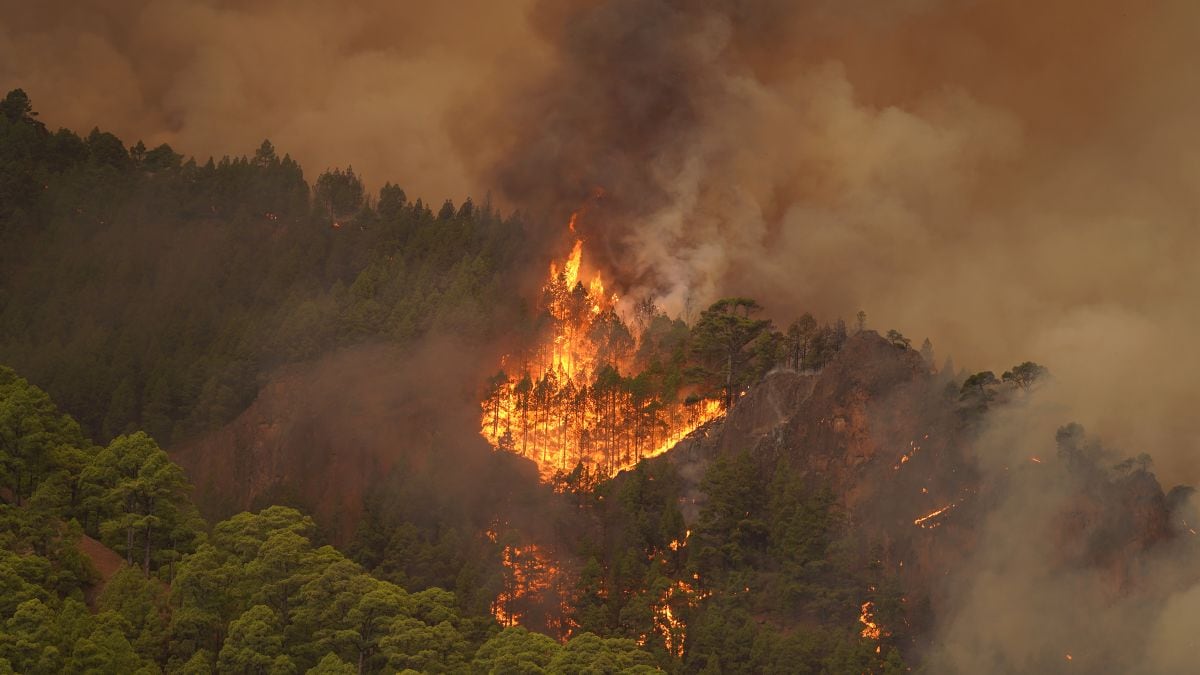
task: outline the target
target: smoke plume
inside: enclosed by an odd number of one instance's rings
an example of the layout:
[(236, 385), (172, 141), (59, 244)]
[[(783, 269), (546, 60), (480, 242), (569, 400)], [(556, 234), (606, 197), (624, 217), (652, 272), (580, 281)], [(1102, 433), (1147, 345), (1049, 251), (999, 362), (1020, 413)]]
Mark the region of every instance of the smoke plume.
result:
[[(988, 507), (979, 524), (972, 554), (949, 570), (939, 593), (945, 599), (926, 666), (933, 672), (1037, 672), (1166, 673), (1187, 672), (1196, 641), (1177, 626), (1186, 612), (1194, 611), (1200, 579), (1196, 572), (1200, 547), (1194, 533), (1195, 511), (1184, 490), (1167, 494), (1165, 523), (1161, 490), (1153, 474), (1118, 465), (1125, 453), (1079, 433), (1056, 443), (1062, 420), (1073, 413), (1061, 387), (1051, 384), (1031, 396), (990, 412), (988, 425), (972, 447)], [(1063, 454), (1064, 446), (1080, 450), (1073, 458)]]
[[(80, 3), (0, 1), (0, 87), (25, 87), (47, 123), (85, 131), (93, 125), (200, 156), (249, 152), (266, 136), (315, 171), (351, 163), (375, 185), (392, 179), (428, 201), (491, 190), (500, 204), (524, 211), (554, 237), (573, 208), (594, 201), (579, 229), (623, 296), (653, 294), (673, 313), (732, 293), (753, 296), (784, 318), (806, 310), (827, 318), (866, 310), (871, 328), (897, 328), (972, 369), (1002, 369), (1028, 358), (1051, 368), (1063, 407), (1033, 433), (993, 444), (1025, 453), (1054, 438), (1047, 430), (1073, 419), (1127, 454), (1150, 453), (1163, 485), (1200, 481), (1200, 435), (1193, 412), (1200, 403), (1200, 264), (1200, 191), (1200, 81), (1193, 72), (1200, 55), (1200, 4), (1185, 0), (1016, 3), (938, 0), (577, 0), (455, 3), (387, 2), (118, 0)], [(1040, 507), (1053, 508), (1061, 490), (1032, 495), (1014, 494), (996, 512), (976, 574), (962, 578), (962, 605), (938, 657), (955, 669), (1017, 670), (1060, 650), (1060, 628), (1033, 620), (1092, 580), (1037, 573), (1049, 552), (1033, 547), (1014, 557)], [(1073, 624), (1095, 616), (1079, 638), (1114, 641), (1137, 618), (1153, 673), (1191, 665), (1186, 620), (1200, 603), (1195, 588), (1149, 608), (1110, 604), (1051, 614)], [(980, 644), (1012, 659), (987, 662)], [(989, 639), (981, 631), (990, 619), (998, 624)]]
[(373, 185), (400, 180), (409, 193), (436, 204), (449, 195), (457, 199), (488, 188), (471, 180), (445, 129), (446, 111), (475, 92), (492, 63), (503, 62), (523, 72), (534, 72), (539, 51), (526, 36), (525, 1), (432, 3), (409, 0), (344, 3), (321, 0), (242, 2), (223, 0), (103, 0), (27, 2), (0, 0), (0, 87), (24, 87), (50, 128), (65, 126), (85, 134), (96, 124), (132, 144), (141, 138), (149, 147), (167, 141), (179, 152), (199, 157), (250, 154), (265, 137), (303, 163), (311, 182), (325, 168), (352, 166)]
[(594, 257), (629, 297), (653, 292), (673, 312), (733, 293), (752, 295), (784, 318), (806, 309), (829, 318), (867, 311), (869, 326), (931, 338), (938, 352), (974, 369), (1001, 368), (1028, 358), (1048, 365), (1080, 397), (1084, 425), (1130, 449), (1154, 453), (1160, 470), (1182, 481), (1200, 480), (1200, 434), (1189, 420), (1199, 398), (1200, 358), (1190, 342), (1200, 328), (1198, 203), (1200, 82), (1191, 75), (1200, 5), (1173, 0), (1135, 6), (1110, 0), (1088, 4), (1052, 0), (1032, 8), (999, 1), (805, 2), (722, 0), (558, 0), (442, 5), (406, 1), (388, 3), (165, 1), (20, 3), (0, 0), (0, 86), (26, 88), (48, 123), (86, 130), (94, 124), (198, 156), (247, 153), (267, 136), (315, 172), (352, 163), (374, 185), (391, 179), (426, 201), (493, 190), (497, 200), (557, 232), (570, 210), (605, 190), (581, 227)]
[(1082, 424), (1134, 452), (1149, 451), (1172, 481), (1200, 479), (1200, 435), (1191, 421), (1200, 362), (1189, 342), (1200, 327), (1197, 196), (1200, 85), (1188, 72), (1199, 49), (1187, 30), (1200, 19), (1195, 3), (1162, 2), (1136, 7), (1107, 0), (1084, 7), (1060, 0), (1030, 8), (1001, 2), (781, 2), (616, 0), (540, 4), (530, 16), (554, 58), (545, 73), (457, 119), (460, 152), (509, 202), (539, 214), (553, 228), (599, 187), (606, 192), (580, 228), (629, 298), (652, 293), (672, 312), (734, 293), (755, 297), (784, 318), (805, 310), (848, 318), (862, 307), (874, 329), (898, 328), (973, 369), (1000, 369), (1029, 358), (1048, 365), (1071, 390)]

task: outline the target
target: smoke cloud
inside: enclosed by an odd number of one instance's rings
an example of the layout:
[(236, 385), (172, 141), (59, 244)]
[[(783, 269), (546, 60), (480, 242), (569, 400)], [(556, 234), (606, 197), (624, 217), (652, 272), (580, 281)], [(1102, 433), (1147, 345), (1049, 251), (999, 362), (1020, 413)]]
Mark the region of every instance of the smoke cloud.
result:
[[(751, 295), (786, 319), (806, 309), (826, 318), (866, 311), (871, 328), (896, 328), (973, 370), (1002, 369), (1029, 358), (1050, 367), (1057, 381), (1053, 415), (1018, 423), (981, 444), (999, 472), (1004, 452), (1049, 453), (1055, 427), (1073, 418), (1126, 454), (1150, 453), (1163, 485), (1200, 481), (1200, 435), (1193, 412), (1200, 403), (1200, 264), (1200, 190), (1200, 79), (1194, 77), (1200, 4), (1185, 0), (1022, 3), (936, 0), (584, 0), (434, 3), (391, 2), (115, 0), (74, 3), (0, 1), (0, 87), (25, 87), (47, 123), (85, 131), (95, 124), (197, 156), (247, 153), (267, 136), (315, 172), (352, 163), (373, 185), (392, 180), (427, 200), (490, 191), (557, 237), (571, 210), (595, 200), (580, 227), (591, 255), (626, 297), (652, 293), (672, 312), (731, 294)], [(1066, 497), (1053, 487), (1008, 495), (989, 520), (975, 571), (959, 579), (961, 604), (936, 656), (955, 670), (1002, 671), (1064, 658), (1070, 637), (1120, 647), (1144, 640), (1148, 672), (1183, 670), (1193, 654), (1186, 621), (1200, 604), (1196, 588), (1144, 607), (1093, 598), (1088, 575), (1060, 577), (1044, 571), (1053, 551), (1031, 542), (1028, 526)], [(1179, 567), (1167, 560), (1147, 562), (1163, 580)], [(1063, 612), (1075, 589), (1085, 601)]]
[(1180, 482), (1200, 479), (1200, 435), (1192, 421), (1200, 363), (1190, 343), (1200, 326), (1197, 208), (1199, 83), (1188, 73), (1199, 49), (1186, 28), (1200, 20), (1196, 3), (1162, 2), (1138, 8), (1107, 0), (1084, 7), (1061, 0), (1028, 7), (999, 2), (779, 2), (614, 0), (540, 5), (533, 24), (556, 58), (544, 76), (458, 125), (461, 154), (512, 202), (541, 214), (552, 228), (599, 186), (607, 192), (580, 228), (628, 298), (651, 292), (671, 311), (733, 293), (754, 296), (785, 319), (803, 310), (845, 318), (864, 308), (872, 328), (897, 328), (973, 369), (1002, 369), (1028, 358), (1048, 365), (1072, 392), (1082, 424), (1125, 448), (1153, 453), (1162, 474)]
[(1160, 488), (1151, 474), (1114, 468), (1126, 454), (1091, 439), (1080, 442), (1090, 459), (1072, 461), (1061, 454), (1055, 438), (1062, 420), (1074, 414), (1063, 387), (1052, 384), (989, 413), (989, 423), (972, 447), (983, 498), (989, 505), (977, 527), (976, 544), (968, 558), (950, 568), (938, 594), (945, 600), (938, 617), (938, 629), (925, 665), (934, 672), (1035, 672), (1166, 673), (1187, 672), (1196, 640), (1177, 626), (1186, 612), (1195, 611), (1200, 579), (1196, 572), (1200, 546), (1190, 529), (1195, 521), (1195, 504), (1177, 493), (1168, 496), (1164, 523)]
[(0, 2), (0, 85), (26, 88), (49, 124), (88, 130), (93, 124), (198, 156), (247, 153), (267, 136), (315, 172), (352, 163), (373, 185), (392, 180), (427, 200), (488, 192), (557, 234), (567, 215), (601, 188), (606, 192), (582, 223), (589, 254), (628, 297), (653, 292), (671, 312), (733, 293), (752, 295), (785, 319), (805, 309), (830, 318), (866, 310), (871, 327), (899, 329), (973, 369), (1002, 368), (1028, 358), (1048, 365), (1080, 398), (1081, 423), (1124, 447), (1154, 453), (1161, 472), (1183, 482), (1200, 480), (1200, 433), (1190, 421), (1199, 398), (1200, 358), (1191, 343), (1200, 328), (1198, 203), (1200, 82), (1189, 74), (1200, 50), (1189, 29), (1200, 21), (1200, 5), (1178, 0), (1135, 6), (1110, 0), (1088, 4), (1051, 0), (1033, 9), (999, 1), (806, 2), (723, 0), (529, 0), (468, 3), (275, 1), (250, 4), (217, 1)]
[(265, 137), (300, 161), (312, 180), (326, 168), (352, 165), (372, 185), (400, 181), (409, 193), (434, 203), (488, 189), (470, 178), (445, 129), (446, 111), (474, 93), (497, 61), (523, 72), (536, 72), (539, 49), (528, 38), (524, 1), (432, 3), (409, 0), (344, 3), (321, 0), (242, 2), (223, 0), (103, 0), (27, 2), (0, 0), (0, 86), (25, 88), (48, 126), (65, 126), (86, 134), (96, 124), (132, 144), (141, 138), (149, 147), (166, 141), (179, 152), (200, 157), (250, 154)]

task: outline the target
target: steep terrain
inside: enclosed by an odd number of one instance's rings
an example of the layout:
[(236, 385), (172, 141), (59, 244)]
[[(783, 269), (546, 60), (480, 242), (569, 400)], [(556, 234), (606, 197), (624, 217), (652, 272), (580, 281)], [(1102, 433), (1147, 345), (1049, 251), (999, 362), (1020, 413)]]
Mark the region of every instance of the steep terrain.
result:
[[(469, 366), (471, 351), (449, 342), (407, 350), (380, 345), (343, 350), (309, 364), (284, 369), (264, 385), (253, 404), (233, 422), (215, 432), (173, 450), (172, 457), (183, 466), (196, 489), (196, 499), (207, 516), (215, 519), (275, 502), (306, 508), (335, 540), (346, 541), (352, 535), (363, 509), (363, 498), (372, 487), (395, 472), (410, 474), (438, 473), (439, 489), (470, 504), (500, 490), (537, 490), (536, 470), (529, 463), (495, 453), (477, 434), (473, 392), (458, 390), (458, 383), (471, 381), (458, 373)], [(486, 508), (473, 509), (478, 513), (503, 509), (503, 500)]]
[[(1007, 569), (1009, 547), (1026, 547), (1023, 561), (1038, 572), (1015, 571), (1038, 580), (1070, 578), (1086, 591), (1081, 606), (1110, 607), (1127, 599), (1162, 597), (1176, 587), (1155, 583), (1152, 570), (1167, 555), (1194, 554), (1194, 538), (1185, 522), (1186, 490), (1167, 496), (1144, 461), (1120, 461), (1074, 427), (1064, 426), (1057, 439), (1007, 436), (1038, 394), (1006, 381), (964, 391), (954, 376), (935, 372), (919, 354), (867, 331), (851, 337), (828, 365), (816, 373), (775, 370), (746, 391), (726, 417), (706, 424), (651, 464), (673, 469), (681, 484), (680, 511), (693, 528), (708, 499), (701, 485), (715, 458), (748, 453), (764, 473), (784, 461), (813, 491), (827, 489), (834, 497), (843, 525), (840, 545), (852, 573), (884, 579), (900, 591), (904, 625), (883, 626), (882, 632), (903, 635), (917, 659), (937, 648), (937, 630), (960, 610), (978, 570)], [(364, 514), (363, 505), (387, 476), (407, 476), (406, 495), (419, 482), (428, 502), (417, 501), (417, 511), (454, 511), (454, 526), (479, 539), (484, 531), (528, 552), (551, 571), (554, 587), (572, 588), (579, 561), (563, 535), (582, 514), (542, 483), (532, 462), (492, 449), (475, 432), (477, 414), (472, 392), (455, 389), (475, 365), (462, 349), (445, 345), (404, 353), (390, 347), (368, 347), (336, 353), (316, 363), (281, 372), (233, 424), (174, 453), (196, 485), (198, 498), (213, 518), (271, 502), (288, 501), (310, 509), (335, 538), (347, 540)], [(877, 592), (864, 586), (862, 598)]]
[[(688, 486), (683, 513), (693, 523), (706, 501), (699, 482), (718, 455), (747, 451), (767, 468), (781, 457), (807, 477), (812, 488), (831, 488), (847, 520), (846, 541), (862, 569), (875, 566), (893, 576), (905, 593), (908, 627), (917, 640), (928, 639), (938, 618), (951, 614), (965, 586), (973, 581), (971, 567), (995, 562), (1002, 537), (1029, 550), (1048, 574), (1088, 573), (1088, 589), (1100, 604), (1140, 593), (1166, 593), (1148, 571), (1155, 560), (1174, 554), (1181, 542), (1194, 550), (1194, 538), (1175, 499), (1168, 499), (1145, 462), (1123, 461), (1082, 438), (1082, 429), (1067, 427), (1060, 431), (1055, 456), (1023, 454), (1020, 443), (1039, 447), (1028, 439), (1009, 439), (1009, 447), (997, 447), (991, 421), (998, 415), (1020, 415), (1035, 395), (1008, 382), (991, 385), (979, 395), (961, 393), (950, 377), (935, 373), (914, 350), (898, 348), (871, 331), (851, 337), (834, 360), (819, 373), (774, 372), (749, 391), (727, 417), (699, 430), (660, 460), (674, 465)], [(1011, 418), (996, 425), (1014, 425)]]

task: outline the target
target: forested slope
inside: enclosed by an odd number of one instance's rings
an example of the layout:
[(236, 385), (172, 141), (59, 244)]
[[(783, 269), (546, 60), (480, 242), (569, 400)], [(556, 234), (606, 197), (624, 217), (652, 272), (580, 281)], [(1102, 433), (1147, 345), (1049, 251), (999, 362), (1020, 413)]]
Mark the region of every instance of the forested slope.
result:
[[(334, 548), (314, 542), (317, 529), (312, 519), (291, 508), (272, 506), (209, 526), (197, 515), (184, 474), (146, 433), (123, 434), (104, 447), (91, 444), (74, 421), (58, 411), (46, 394), (6, 368), (0, 368), (0, 623), (0, 672), (221, 673), (454, 672), (538, 671), (579, 672), (591, 669), (655, 672), (657, 659), (631, 641), (580, 634), (564, 644), (514, 627), (503, 631), (488, 613), (463, 613), (453, 593), (432, 587), (413, 593), (369, 574)], [(125, 565), (106, 583), (90, 609), (84, 601), (101, 580), (79, 545), (86, 532), (125, 558)]]
[[(934, 632), (956, 628), (949, 575), (974, 584), (967, 561), (996, 553), (981, 532), (998, 532), (1035, 551), (1036, 569), (1018, 578), (1073, 579), (1091, 608), (1150, 607), (1177, 588), (1145, 572), (1154, 561), (1193, 562), (1198, 554), (1187, 487), (1164, 494), (1147, 455), (1125, 460), (1061, 419), (1054, 439), (1005, 435), (1048, 374), (1034, 363), (964, 376), (894, 330), (879, 336), (860, 311), (855, 328), (803, 314), (787, 327), (775, 325), (750, 298), (721, 298), (690, 323), (638, 297), (632, 318), (582, 302), (588, 293), (553, 272), (539, 302), (537, 282), (557, 242), (525, 239), (522, 221), (470, 201), (433, 210), (390, 183), (371, 196), (351, 169), (325, 171), (310, 186), (297, 164), (265, 141), (252, 156), (201, 162), (103, 133), (49, 132), (19, 89), (0, 102), (0, 364), (0, 434), (0, 672), (564, 672), (899, 673), (938, 657)], [(555, 343), (555, 298), (600, 338), (595, 375), (569, 382), (519, 356), (531, 344)], [(671, 405), (720, 400), (720, 410), (672, 449), (644, 461)], [(1096, 639), (1097, 647), (1067, 658), (1103, 671), (1129, 651)], [(103, 585), (80, 546), (123, 562)], [(1062, 665), (1057, 643), (1027, 663)], [(557, 463), (547, 464), (546, 441), (563, 439)]]
[(519, 319), (512, 279), (535, 248), (523, 240), (520, 222), (467, 200), (457, 207), (446, 201), (436, 211), (392, 184), (369, 196), (352, 169), (326, 171), (309, 187), (298, 164), (265, 142), (251, 156), (202, 161), (183, 157), (164, 145), (150, 150), (96, 129), (81, 137), (66, 129), (51, 133), (38, 120), (31, 104), (18, 89), (7, 96), (0, 120), (0, 359), (46, 389), (94, 437), (104, 439), (143, 428), (166, 446), (230, 420), (252, 400), (265, 374), (282, 364), (311, 358), (332, 348), (372, 340), (405, 342), (434, 328), (489, 339), (499, 317)]

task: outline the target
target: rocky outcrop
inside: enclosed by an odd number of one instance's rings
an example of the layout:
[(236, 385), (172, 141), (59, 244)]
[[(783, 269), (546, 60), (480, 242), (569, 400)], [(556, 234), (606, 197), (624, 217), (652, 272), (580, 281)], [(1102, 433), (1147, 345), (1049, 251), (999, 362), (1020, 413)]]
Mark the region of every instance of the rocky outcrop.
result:
[[(1134, 470), (1116, 471), (1100, 462), (1083, 472), (1052, 456), (984, 478), (975, 446), (989, 414), (960, 401), (956, 391), (946, 389), (951, 379), (934, 373), (915, 350), (898, 348), (869, 330), (849, 338), (837, 356), (819, 373), (775, 372), (748, 391), (726, 418), (700, 429), (660, 460), (675, 464), (687, 487), (683, 506), (686, 518), (694, 520), (705, 503), (699, 484), (708, 465), (718, 454), (749, 451), (768, 469), (785, 460), (814, 486), (831, 487), (847, 517), (849, 550), (856, 551), (859, 565), (881, 565), (905, 589), (911, 604), (937, 609), (950, 599), (946, 578), (983, 555), (992, 556), (1005, 544), (981, 538), (1011, 536), (1014, 544), (1046, 547), (1048, 565), (1098, 571), (1106, 581), (1105, 593), (1116, 596), (1133, 588), (1147, 553), (1172, 536), (1169, 504), (1152, 473)], [(1045, 511), (1028, 511), (1019, 496), (1052, 494)], [(1012, 386), (994, 391), (993, 409), (1026, 394)], [(996, 521), (1011, 516), (1012, 523)]]

